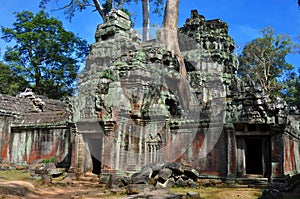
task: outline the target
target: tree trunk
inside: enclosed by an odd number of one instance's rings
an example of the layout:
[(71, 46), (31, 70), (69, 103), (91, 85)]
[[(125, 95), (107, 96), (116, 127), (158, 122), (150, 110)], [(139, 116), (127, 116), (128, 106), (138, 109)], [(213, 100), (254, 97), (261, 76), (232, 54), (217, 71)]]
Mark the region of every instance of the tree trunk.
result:
[(34, 65), (33, 68), (34, 68), (34, 72), (35, 86), (35, 92), (38, 94), (42, 94), (43, 92), (43, 91), (41, 87), (41, 73), (38, 65)]
[(172, 52), (173, 56), (176, 56), (179, 62), (180, 66), (180, 71), (182, 78), (186, 79), (186, 70), (185, 66), (184, 61), (181, 54), (178, 42), (178, 13), (179, 1), (181, 0), (167, 0), (167, 3), (165, 8), (163, 26), (162, 25), (163, 30), (161, 36), (162, 41), (168, 50)]
[(96, 9), (102, 18), (104, 22), (106, 20), (106, 16), (104, 12), (103, 13), (103, 9), (99, 1), (97, 0), (93, 0), (93, 1), (95, 5)]
[(150, 35), (149, 31), (150, 25), (150, 11), (149, 0), (142, 0), (142, 4), (143, 20), (143, 41), (146, 41), (150, 39)]
[(179, 71), (181, 75), (181, 79), (177, 81), (176, 80), (177, 88), (177, 92), (183, 109), (187, 110), (189, 108), (190, 96), (189, 84), (187, 80), (186, 81), (187, 73), (183, 57), (182, 57), (178, 41), (178, 17), (179, 1), (181, 0), (167, 0), (166, 6), (165, 8), (164, 17), (161, 34), (160, 35), (161, 42), (165, 45), (166, 49), (170, 51), (172, 55), (176, 57), (179, 63)]

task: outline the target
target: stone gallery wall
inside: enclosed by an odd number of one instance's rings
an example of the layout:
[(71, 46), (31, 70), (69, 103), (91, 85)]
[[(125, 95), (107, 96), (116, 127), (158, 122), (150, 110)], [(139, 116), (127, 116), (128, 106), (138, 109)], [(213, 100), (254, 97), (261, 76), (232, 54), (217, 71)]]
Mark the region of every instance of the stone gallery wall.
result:
[(0, 95), (0, 144), (1, 154), (0, 158), (1, 162), (7, 162), (21, 164), (30, 164), (39, 159), (48, 159), (53, 158), (63, 167), (69, 168), (71, 163), (72, 147), (72, 141), (73, 137), (71, 131), (71, 125), (69, 124), (70, 112), (67, 104), (57, 100), (47, 99), (40, 96), (36, 96), (32, 91), (27, 90), (16, 97), (4, 95)]
[(35, 128), (19, 129), (12, 128), (12, 132), (8, 136), (2, 149), (2, 161), (7, 162), (16, 163), (31, 164), (35, 161), (41, 159), (48, 159), (55, 158), (55, 160), (66, 167), (70, 167), (70, 160), (71, 156), (70, 147), (70, 138), (71, 140), (69, 129), (65, 126), (58, 127), (53, 126), (46, 128)]

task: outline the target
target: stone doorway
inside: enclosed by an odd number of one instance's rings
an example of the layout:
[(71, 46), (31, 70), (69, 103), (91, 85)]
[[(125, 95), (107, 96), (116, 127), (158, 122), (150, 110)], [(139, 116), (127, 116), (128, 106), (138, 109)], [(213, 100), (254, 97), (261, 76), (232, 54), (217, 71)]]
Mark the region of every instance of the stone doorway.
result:
[(271, 163), (270, 159), (271, 159), (270, 137), (266, 136), (237, 136), (237, 173), (239, 177), (261, 177), (268, 178), (270, 177)]
[(259, 138), (246, 138), (245, 141), (245, 150), (246, 170), (246, 174), (262, 175), (263, 174), (263, 170), (262, 159), (263, 159), (262, 154), (262, 140)]

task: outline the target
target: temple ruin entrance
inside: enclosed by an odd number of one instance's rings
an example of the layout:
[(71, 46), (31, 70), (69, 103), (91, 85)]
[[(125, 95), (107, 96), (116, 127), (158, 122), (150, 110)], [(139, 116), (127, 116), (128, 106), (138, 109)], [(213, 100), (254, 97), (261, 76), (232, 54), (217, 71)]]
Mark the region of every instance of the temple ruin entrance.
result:
[(271, 161), (270, 136), (237, 136), (237, 172), (238, 176), (243, 177), (252, 176), (268, 178), (270, 177)]
[[(81, 121), (76, 123), (78, 133), (79, 133), (82, 138), (79, 142), (78, 159), (78, 167), (79, 167), (85, 172), (89, 170), (90, 170), (95, 174), (99, 175), (101, 173), (102, 161), (103, 139), (104, 134), (101, 126), (99, 122), (97, 121)], [(89, 167), (92, 166), (92, 168)]]
[(245, 150), (246, 170), (246, 174), (254, 174), (261, 175), (263, 174), (263, 170), (262, 159), (263, 158), (262, 153), (262, 139), (258, 138), (246, 138), (245, 141)]

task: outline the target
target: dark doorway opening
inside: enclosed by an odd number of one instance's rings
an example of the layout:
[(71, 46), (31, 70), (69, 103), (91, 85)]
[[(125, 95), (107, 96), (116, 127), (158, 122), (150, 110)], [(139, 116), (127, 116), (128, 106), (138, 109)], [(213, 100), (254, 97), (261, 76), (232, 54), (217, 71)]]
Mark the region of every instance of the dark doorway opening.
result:
[(92, 155), (91, 155), (93, 166), (92, 174), (93, 173), (99, 175), (101, 172), (101, 162), (96, 158)]
[(245, 138), (246, 150), (246, 174), (255, 174), (262, 175), (263, 173), (262, 151), (262, 139), (256, 138), (247, 138), (246, 140)]

